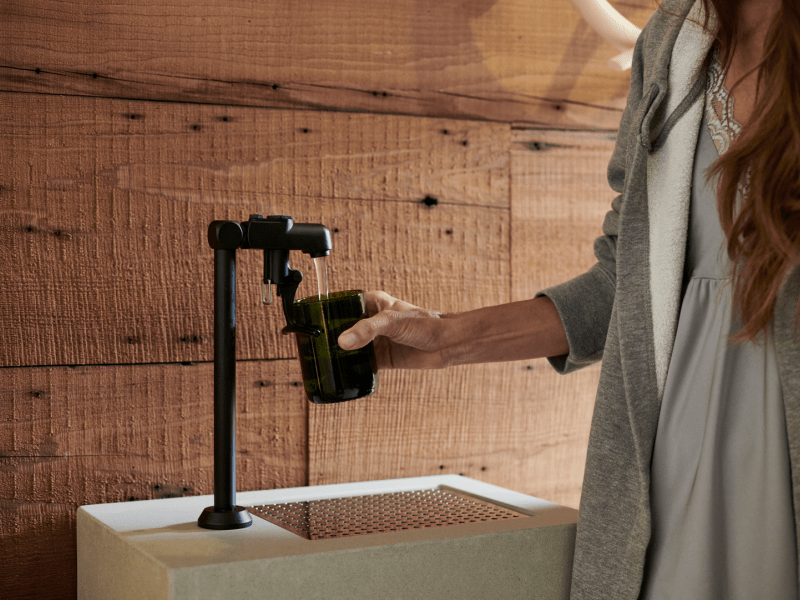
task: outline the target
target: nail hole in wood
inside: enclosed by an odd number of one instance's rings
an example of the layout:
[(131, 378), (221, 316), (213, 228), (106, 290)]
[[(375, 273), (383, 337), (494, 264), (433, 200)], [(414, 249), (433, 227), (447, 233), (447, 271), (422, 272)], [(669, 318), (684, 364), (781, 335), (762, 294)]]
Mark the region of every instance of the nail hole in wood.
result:
[(432, 207), (438, 205), (438, 199), (430, 195), (426, 195), (420, 202), (421, 203), (428, 207)]

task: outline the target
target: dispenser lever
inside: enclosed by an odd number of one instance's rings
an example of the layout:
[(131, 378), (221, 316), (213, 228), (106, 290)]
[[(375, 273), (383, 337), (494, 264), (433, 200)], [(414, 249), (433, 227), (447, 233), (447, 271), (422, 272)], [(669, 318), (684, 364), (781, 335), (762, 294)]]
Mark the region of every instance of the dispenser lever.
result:
[[(261, 296), (262, 304), (267, 305), (272, 305), (272, 290), (271, 286), (272, 282), (268, 280), (262, 280), (261, 289)], [(268, 290), (268, 297), (265, 293), (265, 286)]]
[(302, 280), (303, 276), (300, 271), (289, 269), (288, 276), (284, 282), (277, 285), (277, 295), (281, 296), (284, 314), (287, 322), (287, 326), (283, 328), (281, 333), (285, 335), (292, 333), (301, 333), (318, 337), (322, 331), (318, 328), (298, 324), (294, 321), (293, 314), (293, 308), (294, 298), (298, 287)]

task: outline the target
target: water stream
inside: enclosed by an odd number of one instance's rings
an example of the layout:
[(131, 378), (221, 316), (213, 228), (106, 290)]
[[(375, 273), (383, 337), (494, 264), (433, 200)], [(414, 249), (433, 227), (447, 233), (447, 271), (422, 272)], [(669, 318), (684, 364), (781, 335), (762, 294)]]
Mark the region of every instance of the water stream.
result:
[(326, 255), (321, 257), (317, 257), (313, 259), (315, 266), (317, 278), (317, 283), (319, 298), (321, 300), (326, 299), (329, 293), (328, 284), (328, 277), (326, 259), (327, 259)]

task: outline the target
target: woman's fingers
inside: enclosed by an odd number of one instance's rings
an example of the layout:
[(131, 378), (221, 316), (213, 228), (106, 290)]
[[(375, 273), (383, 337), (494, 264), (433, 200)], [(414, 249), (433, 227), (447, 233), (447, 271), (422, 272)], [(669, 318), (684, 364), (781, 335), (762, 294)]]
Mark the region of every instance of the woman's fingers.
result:
[(358, 321), (353, 327), (352, 327), (340, 335), (338, 339), (338, 343), (341, 348), (345, 350), (351, 350), (360, 348), (366, 345), (373, 340), (376, 335), (376, 327), (371, 323), (375, 319), (379, 319), (380, 315)]
[(375, 350), (379, 369), (390, 368), (440, 368), (444, 365), (440, 347), (442, 332), (440, 314), (396, 299), (381, 290), (365, 293), (365, 299), (368, 317), (359, 321), (351, 328), (340, 335), (338, 342), (343, 351), (361, 348), (371, 342), (375, 342)]
[(348, 350), (361, 348), (379, 336), (383, 336), (399, 344), (407, 344), (418, 348), (420, 343), (425, 344), (424, 333), (417, 328), (408, 326), (408, 320), (416, 317), (425, 318), (438, 318), (438, 313), (426, 310), (396, 299), (381, 291), (365, 293), (368, 318), (361, 320), (339, 337), (339, 344), (342, 349)]
[(361, 320), (339, 337), (339, 344), (341, 348), (347, 350), (361, 348), (379, 336), (383, 336), (402, 343), (402, 340), (396, 340), (400, 331), (398, 324), (398, 313), (394, 311), (382, 310), (374, 316)]
[(376, 336), (381, 334), (376, 330), (376, 326), (379, 330), (380, 326), (370, 320), (391, 306), (396, 300), (384, 291), (370, 291), (365, 293), (365, 302), (368, 319), (364, 319), (339, 336), (338, 342), (340, 347), (345, 350), (357, 349), (362, 347), (373, 341)]
[(392, 304), (397, 300), (385, 292), (381, 291), (371, 291), (365, 293), (365, 297), (367, 314), (370, 317), (374, 316), (375, 314), (392, 306)]

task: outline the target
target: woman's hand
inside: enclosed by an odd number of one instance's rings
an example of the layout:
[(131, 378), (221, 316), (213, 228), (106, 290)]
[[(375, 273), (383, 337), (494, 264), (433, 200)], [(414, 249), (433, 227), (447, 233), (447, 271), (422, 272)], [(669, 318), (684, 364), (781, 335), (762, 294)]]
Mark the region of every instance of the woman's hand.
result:
[(448, 365), (442, 351), (446, 347), (445, 336), (445, 315), (431, 310), (420, 308), (394, 298), (382, 291), (372, 291), (365, 294), (368, 318), (362, 320), (339, 337), (339, 346), (346, 350), (361, 348), (373, 340), (379, 369), (422, 369), (441, 368)]
[(429, 369), (465, 364), (521, 360), (569, 354), (569, 344), (557, 310), (552, 301), (546, 296), (454, 314), (443, 314), (411, 305), (380, 291), (365, 293), (368, 318), (362, 320), (339, 337), (339, 346), (346, 350), (360, 348), (374, 340), (378, 369)]

